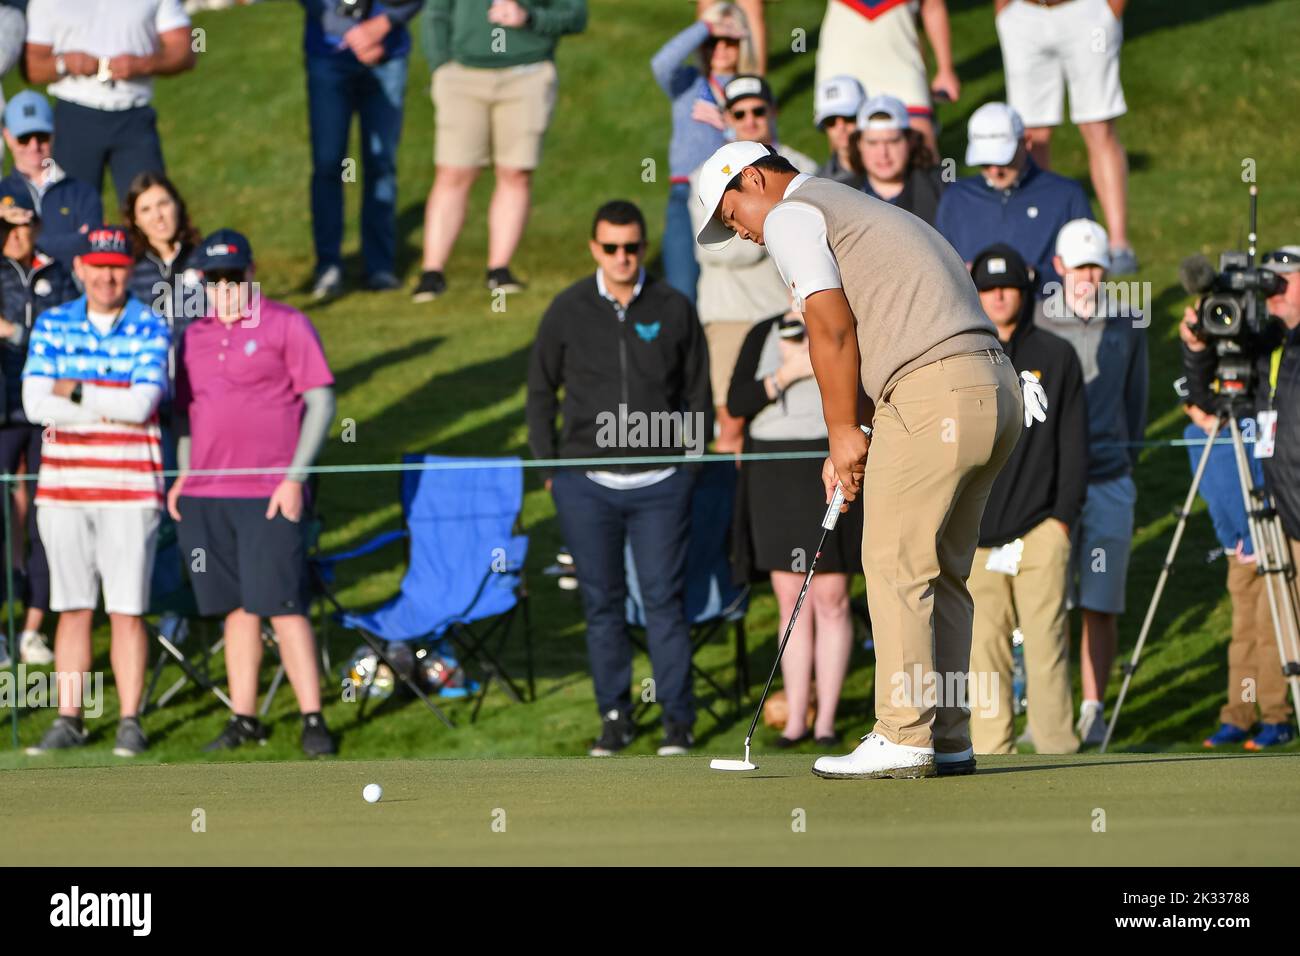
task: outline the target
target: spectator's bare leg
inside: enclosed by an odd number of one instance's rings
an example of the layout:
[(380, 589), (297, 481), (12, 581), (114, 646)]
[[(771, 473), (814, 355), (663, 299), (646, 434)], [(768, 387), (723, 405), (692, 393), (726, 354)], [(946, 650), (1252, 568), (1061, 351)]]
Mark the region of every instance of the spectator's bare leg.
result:
[[(782, 677), (788, 705), (788, 716), (783, 735), (791, 739), (800, 738), (807, 731), (807, 709), (810, 701), (813, 659), (814, 615), (804, 610), (797, 621), (781, 660)], [(806, 573), (772, 571), (771, 576), (773, 589), (778, 601), (780, 631), (782, 635), (789, 621)], [(811, 560), (812, 555), (805, 555), (804, 561)]]
[(1083, 616), (1081, 651), (1081, 675), (1083, 700), (1103, 701), (1117, 650), (1118, 636), (1117, 615), (1084, 609)]
[(489, 209), (489, 238), (488, 269), (507, 268), (522, 238), (530, 210), (532, 171), (497, 166), (495, 171), (496, 181)]
[(147, 669), (148, 637), (142, 618), (137, 615), (111, 613), (110, 618), (111, 632), (111, 646), (110, 657), (120, 703), (120, 715), (124, 718), (137, 716), (144, 687), (145, 674)]
[(82, 697), (81, 674), (90, 672), (92, 664), (91, 629), (93, 609), (62, 611), (59, 616), (55, 637), (55, 671), (64, 676), (58, 685), (59, 697), (59, 715), (75, 717), (80, 714)]
[(909, 122), (911, 128), (921, 133), (930, 149), (936, 157), (940, 155), (934, 124), (930, 118), (921, 116), (909, 116)]
[(424, 238), (423, 267), (424, 271), (443, 271), (465, 220), (471, 188), (480, 171), (478, 167), (459, 167), (441, 166), (436, 169), (435, 179), (426, 204)]
[(1040, 127), (1026, 129), (1029, 140), (1029, 151), (1034, 161), (1040, 168), (1045, 170), (1050, 169), (1052, 127)]
[(283, 615), (270, 618), (279, 643), (281, 659), (302, 713), (315, 713), (321, 710), (320, 678), (316, 645), (311, 624), (305, 615)]
[(224, 637), (229, 690), (234, 712), (245, 717), (256, 716), (257, 710), (258, 676), (263, 653), (260, 625), (260, 618), (241, 609), (236, 609), (228, 614), (225, 620)]
[(830, 737), (835, 735), (835, 716), (852, 648), (853, 632), (849, 598), (848, 576), (839, 572), (814, 576), (809, 596), (815, 616), (816, 639), (815, 644), (815, 671), (818, 703), (814, 731), (816, 737)]
[(1131, 244), (1127, 235), (1127, 199), (1128, 163), (1125, 149), (1119, 137), (1114, 120), (1082, 124), (1078, 127), (1088, 149), (1091, 179), (1103, 213), (1112, 248), (1129, 248)]

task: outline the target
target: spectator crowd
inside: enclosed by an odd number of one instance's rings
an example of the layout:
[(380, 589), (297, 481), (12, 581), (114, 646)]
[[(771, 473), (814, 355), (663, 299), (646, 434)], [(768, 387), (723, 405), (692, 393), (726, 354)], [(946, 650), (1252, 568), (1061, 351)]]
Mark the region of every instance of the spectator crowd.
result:
[[(765, 453), (738, 466), (730, 552), (736, 581), (768, 580), (785, 626), (804, 574), (793, 562), (819, 518), (818, 461), (789, 455), (824, 450), (828, 440), (800, 302), (761, 243), (739, 241), (710, 256), (695, 241), (714, 213), (697, 202), (703, 163), (726, 143), (741, 143), (915, 216), (958, 252), (1013, 369), (1036, 377), (1048, 397), (1048, 421), (1024, 432), (989, 494), (969, 581), (975, 619), (970, 671), (998, 675), (996, 707), (970, 708), (976, 752), (1014, 752), (1012, 632), (1022, 634), (1029, 703), (1026, 739), (1041, 753), (1069, 753), (1105, 737), (1103, 703), (1117, 653), (1148, 398), (1147, 321), (1108, 281), (1137, 271), (1127, 223), (1127, 158), (1115, 124), (1128, 110), (1119, 76), (1125, 0), (993, 0), (1008, 99), (980, 104), (967, 120), (963, 178), (939, 160), (937, 104), (961, 99), (945, 0), (827, 0), (816, 53), (813, 125), (826, 137), (819, 157), (803, 155), (780, 135), (805, 119), (784, 110), (766, 75), (769, 48), (762, 0), (697, 1), (693, 18), (656, 50), (644, 79), (663, 91), (670, 130), (663, 234), (648, 236), (644, 211), (625, 199), (601, 203), (587, 238), (595, 269), (554, 298), (539, 324), (528, 371), (527, 425), (537, 458), (618, 458), (594, 427), (600, 413), (688, 414), (707, 424), (716, 452)], [(90, 669), (91, 616), (101, 600), (112, 625), (112, 663), (122, 706), (114, 752), (129, 757), (149, 746), (140, 722), (155, 548), (165, 522), (208, 565), (190, 577), (201, 615), (222, 619), (233, 714), (211, 749), (230, 749), (266, 738), (256, 714), (262, 621), (272, 626), (302, 714), (302, 748), (315, 756), (335, 749), (321, 714), (319, 662), (307, 608), (304, 525), (312, 500), (305, 472), (318, 457), (334, 416), (333, 379), (319, 336), (304, 313), (261, 297), (250, 241), (229, 226), (202, 235), (168, 169), (153, 103), (155, 83), (197, 66), (182, 0), (11, 0), (0, 7), (0, 71), (19, 69), (29, 85), (2, 107), (9, 172), (0, 182), (0, 468), (36, 477), (13, 491), (25, 618), (18, 644), (0, 654), (78, 674)], [(315, 302), (346, 293), (343, 168), (355, 116), (361, 135), (360, 247), (365, 291), (398, 290), (397, 162), (415, 33), (426, 53), (436, 138), (413, 301), (431, 303), (449, 288), (448, 265), (481, 170), (492, 167), (483, 284), (497, 296), (526, 291), (512, 264), (524, 236), (558, 90), (557, 45), (588, 27), (586, 0), (302, 0)], [(613, 754), (632, 741), (631, 650), (625, 619), (625, 554), (637, 563), (664, 732), (660, 754), (685, 754), (694, 743), (690, 632), (683, 605), (694, 471), (677, 449), (662, 463), (557, 470), (546, 478), (577, 573), (601, 728), (591, 754)], [(789, 715), (776, 743), (836, 746), (836, 712), (852, 649), (851, 579), (861, 571), (862, 503), (855, 503), (833, 536), (782, 665)], [(1266, 622), (1243, 521), (1224, 494), (1211, 503), (1229, 560), (1234, 612), (1232, 680), (1268, 672)], [(1230, 701), (1211, 744), (1268, 746), (1291, 739), (1283, 685), (1261, 679), (1259, 732), (1253, 709)], [(1052, 171), (1050, 145), (1067, 97), (1086, 147), (1099, 220), (1081, 183)], [(35, 753), (81, 745), (88, 736), (75, 701), (67, 700)], [(1290, 284), (1270, 307), (1294, 330), (1300, 263), (1284, 250), (1266, 263)], [(1073, 702), (1070, 610), (1079, 610), (1082, 700)], [(1205, 402), (1189, 403), (1190, 429), (1207, 429)], [(120, 210), (107, 215), (100, 199), (107, 172)], [(47, 612), (59, 615), (53, 652), (42, 633)], [(212, 475), (224, 469), (267, 469), (263, 476)], [(663, 275), (646, 268), (656, 241)]]

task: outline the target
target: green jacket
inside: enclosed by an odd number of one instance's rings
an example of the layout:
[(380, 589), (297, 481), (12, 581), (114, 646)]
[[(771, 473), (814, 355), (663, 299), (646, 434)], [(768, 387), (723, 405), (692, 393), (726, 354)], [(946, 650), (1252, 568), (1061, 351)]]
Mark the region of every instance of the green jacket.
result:
[(562, 35), (583, 32), (587, 19), (586, 0), (518, 0), (529, 12), (529, 20), (523, 28), (504, 29), (498, 37), (493, 34), (498, 28), (486, 18), (490, 0), (428, 0), (425, 5), (423, 29), (424, 49), (431, 71), (450, 61), (477, 68), (506, 68), (552, 59), (558, 38)]

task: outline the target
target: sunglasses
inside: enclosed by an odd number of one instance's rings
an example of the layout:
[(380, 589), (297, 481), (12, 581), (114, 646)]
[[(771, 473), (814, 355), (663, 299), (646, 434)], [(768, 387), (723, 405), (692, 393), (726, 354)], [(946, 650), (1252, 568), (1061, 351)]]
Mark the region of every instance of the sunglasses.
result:
[(600, 243), (601, 247), (605, 254), (610, 255), (615, 255), (620, 248), (629, 256), (633, 256), (638, 255), (642, 247), (642, 242), (617, 244), (618, 243)]
[(765, 106), (757, 106), (747, 110), (733, 110), (732, 113), (733, 118), (738, 121), (744, 120), (747, 116), (751, 115), (756, 118), (762, 118), (766, 116), (769, 109)]
[(842, 124), (847, 125), (855, 125), (856, 121), (854, 117), (840, 116), (834, 116), (823, 120), (821, 127), (824, 131), (835, 128)]
[(223, 282), (232, 284), (241, 282), (244, 278), (244, 274), (243, 270), (209, 270), (204, 273), (206, 282), (214, 284)]
[(42, 145), (48, 144), (51, 140), (51, 134), (44, 132), (32, 132), (16, 137), (17, 142), (23, 146), (29, 145), (33, 140)]

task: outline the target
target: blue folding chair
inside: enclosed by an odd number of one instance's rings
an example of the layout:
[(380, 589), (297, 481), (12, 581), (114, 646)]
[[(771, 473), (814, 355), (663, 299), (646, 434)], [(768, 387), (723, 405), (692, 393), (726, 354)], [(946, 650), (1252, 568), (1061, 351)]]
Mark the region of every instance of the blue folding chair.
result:
[[(709, 685), (719, 697), (733, 696), (736, 706), (741, 706), (749, 684), (748, 664), (744, 623), (750, 596), (749, 586), (738, 587), (733, 584), (730, 557), (730, 535), (737, 476), (735, 464), (728, 460), (704, 463), (694, 485), (686, 574), (685, 608), (691, 631), (693, 676)], [(730, 695), (714, 678), (695, 663), (694, 654), (724, 630), (729, 623), (732, 629), (735, 651), (735, 688)], [(635, 564), (629, 543), (624, 554), (627, 591), (626, 617), (632, 642), (644, 652), (647, 648), (641, 636), (645, 627), (645, 617)], [(719, 717), (706, 702), (700, 703), (716, 722)], [(637, 707), (634, 716), (646, 706), (643, 701)]]
[[(475, 721), (491, 683), (496, 683), (516, 703), (525, 699), (499, 660), (512, 632), (516, 613), (521, 611), (529, 698), (535, 698), (533, 654), (523, 567), (529, 538), (517, 533), (523, 493), (522, 464), (519, 458), (476, 459), (410, 454), (403, 457), (403, 464), (448, 466), (403, 471), (400, 492), (405, 529), (382, 534), (350, 552), (315, 558), (312, 562), (319, 588), (336, 610), (335, 618), (343, 627), (357, 631), (376, 654), (449, 728), (454, 724), (384, 652), (384, 644), (430, 639), (450, 639), (464, 664), (473, 662), (484, 674), (471, 718)], [(329, 588), (337, 563), (372, 552), (402, 538), (409, 539), (408, 567), (397, 595), (371, 613), (355, 613), (341, 606)]]

